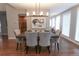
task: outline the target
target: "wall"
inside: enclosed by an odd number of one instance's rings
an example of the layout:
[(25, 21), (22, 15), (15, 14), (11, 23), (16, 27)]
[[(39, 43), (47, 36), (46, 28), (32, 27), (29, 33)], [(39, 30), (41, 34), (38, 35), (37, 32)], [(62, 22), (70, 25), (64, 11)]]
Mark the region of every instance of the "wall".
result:
[(23, 14), (25, 15), (27, 10), (21, 9), (16, 9), (19, 11), (17, 11), (19, 16), (20, 13), (20, 15)]
[[(27, 30), (32, 29), (31, 18), (32, 17), (26, 17), (27, 21)], [(50, 21), (49, 17), (46, 17), (46, 28), (44, 29), (50, 29), (49, 26), (49, 19)]]
[(63, 15), (60, 15), (60, 29), (62, 32), (62, 27), (63, 19)]
[[(8, 35), (9, 39), (14, 39), (15, 38), (13, 30), (14, 31), (15, 29), (19, 29), (18, 14), (19, 15), (27, 13), (26, 12), (26, 10), (24, 10), (16, 9), (10, 6), (11, 5), (6, 5), (6, 12), (7, 18), (8, 30)], [(27, 29), (32, 29), (31, 22), (31, 18), (30, 17), (26, 17), (27, 19)], [(47, 30), (49, 27), (49, 19), (47, 17), (46, 21), (47, 25), (46, 26)]]
[(19, 11), (14, 8), (8, 5), (6, 5), (6, 12), (7, 18), (8, 30), (8, 35), (9, 39), (11, 39), (15, 38), (14, 34), (13, 30), (14, 32), (14, 30), (19, 28), (18, 25), (18, 12), (16, 11)]
[[(79, 6), (74, 6), (76, 7), (71, 8), (64, 12), (59, 15), (65, 14), (63, 13), (70, 11), (71, 11), (71, 15), (70, 24), (70, 28), (69, 37), (62, 35), (64, 37), (70, 41), (72, 41), (74, 44), (74, 42), (77, 43), (75, 40), (75, 38), (76, 26), (77, 14), (77, 7)], [(61, 20), (62, 24), (63, 23), (63, 19), (62, 19)], [(61, 18), (63, 17), (61, 15)]]
[(6, 3), (0, 3), (0, 11), (5, 11), (5, 7)]
[[(6, 19), (2, 20), (1, 21), (2, 17), (3, 17), (4, 19), (4, 15), (1, 13), (4, 13), (5, 11), (5, 7), (6, 3), (0, 3), (0, 15), (3, 15), (3, 16), (1, 16), (0, 17), (0, 40), (2, 40), (1, 37), (2, 39), (1, 35), (6, 35), (6, 33), (4, 33), (8, 30), (5, 31), (4, 27), (5, 29), (6, 27), (5, 22), (3, 22), (7, 20)], [(6, 14), (5, 16), (6, 17)], [(1, 26), (1, 24), (2, 24), (2, 25)]]
[(26, 17), (27, 26), (27, 30), (32, 29), (31, 24), (31, 18), (30, 17)]
[[(77, 6), (75, 6), (67, 10), (66, 10), (63, 12), (57, 15), (61, 15), (61, 22), (60, 20), (61, 24), (60, 25), (61, 27), (60, 27), (62, 31), (62, 26), (63, 21), (62, 16), (63, 18), (62, 14), (64, 14), (66, 12), (71, 11), (71, 15), (70, 26), (70, 32), (69, 37), (68, 37), (64, 35), (61, 36), (67, 39), (67, 40), (74, 43), (75, 44), (79, 45), (79, 41), (78, 43), (75, 39), (76, 27), (77, 15), (77, 9), (79, 6), (78, 4)], [(56, 17), (55, 15), (54, 17)]]
[[(31, 17), (26, 17), (27, 21), (27, 30), (32, 29), (31, 22)], [(47, 17), (46, 20), (46, 29), (50, 29), (49, 23), (50, 23), (49, 19), (50, 21), (50, 17)], [(34, 10), (27, 10), (27, 13), (28, 11), (31, 16), (33, 11)], [(45, 13), (43, 13), (45, 16), (47, 11), (48, 13), (48, 10), (41, 10)], [(37, 11), (38, 16), (39, 15), (39, 11)]]
[(77, 8), (75, 6), (72, 10), (71, 8), (71, 17), (70, 30), (70, 38), (73, 40), (75, 40), (75, 38), (76, 26), (77, 14)]
[(17, 9), (7, 4), (6, 7), (6, 12), (7, 18), (8, 30), (8, 35), (9, 39), (15, 39), (15, 36), (13, 31), (16, 29), (19, 29), (19, 25), (18, 18), (19, 20), (18, 16), (21, 15), (25, 14), (25, 12), (26, 10), (21, 9), (23, 10)]
[[(20, 10), (22, 9), (17, 9), (7, 4), (6, 7), (6, 12), (7, 18), (8, 30), (8, 35), (9, 39), (14, 39), (15, 38), (13, 30), (14, 32), (15, 29), (19, 29), (19, 27), (18, 16), (21, 15), (26, 14), (26, 11), (28, 10), (22, 10), (24, 9)], [(32, 29), (31, 22), (31, 18), (30, 17), (26, 17), (27, 19), (27, 29)], [(46, 20), (46, 29), (49, 29), (49, 19), (50, 21), (49, 16)], [(27, 11), (31, 13), (33, 11)], [(43, 11), (45, 12), (46, 11), (47, 13), (47, 10)], [(44, 14), (45, 14), (45, 13), (44, 12)]]
[(0, 11), (0, 16), (1, 28), (1, 35), (7, 35), (8, 34), (7, 31), (8, 31), (7, 28), (7, 21), (6, 12), (4, 11)]
[[(0, 12), (6, 11), (5, 10), (5, 5), (7, 4), (1, 3), (0, 4)], [(1, 27), (0, 29), (0, 36), (1, 34)], [(1, 22), (0, 21), (0, 23), (1, 23)]]

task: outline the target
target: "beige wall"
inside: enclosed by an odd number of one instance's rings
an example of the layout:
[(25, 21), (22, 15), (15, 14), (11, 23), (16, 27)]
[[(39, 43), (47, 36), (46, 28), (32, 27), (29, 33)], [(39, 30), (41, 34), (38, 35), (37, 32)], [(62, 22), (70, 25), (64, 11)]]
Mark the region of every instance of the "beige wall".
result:
[[(13, 30), (14, 32), (15, 29), (19, 29), (19, 27), (18, 22), (19, 24), (18, 19), (18, 15), (21, 14), (25, 14), (26, 12), (26, 10), (19, 10), (18, 8), (18, 10), (14, 8), (9, 5), (6, 5), (6, 10), (7, 18), (8, 30), (8, 35), (9, 39), (11, 39), (15, 38)], [(27, 17), (27, 29), (32, 29), (31, 22), (31, 18), (29, 17)], [(46, 29), (49, 29), (49, 18), (47, 16), (46, 21)]]
[(8, 4), (6, 7), (7, 20), (8, 28), (8, 35), (9, 39), (15, 38), (14, 34), (13, 30), (14, 32), (14, 30), (19, 28), (18, 25), (18, 15), (17, 17), (18, 13), (17, 10), (12, 7), (11, 8)]
[[(26, 18), (27, 20), (27, 30), (32, 29), (32, 26), (31, 21), (32, 17), (28, 17)], [(50, 29), (49, 26), (49, 19), (50, 21), (49, 17), (46, 17), (46, 28), (43, 29)]]
[[(32, 29), (31, 21), (31, 17), (27, 17), (27, 30), (30, 29)], [(46, 29), (49, 29), (49, 19), (50, 21), (49, 17), (46, 17)], [(28, 13), (29, 11), (29, 15), (33, 15), (32, 12), (33, 14), (33, 10), (27, 10)], [(46, 15), (46, 13), (50, 10), (42, 10), (44, 15)], [(39, 15), (39, 9), (36, 14)]]
[(25, 10), (19, 10), (18, 8), (18, 10), (14, 8), (9, 5), (6, 5), (6, 10), (7, 18), (8, 30), (8, 35), (9, 39), (14, 39), (15, 37), (14, 32), (12, 32), (16, 29), (20, 29), (19, 28), (18, 15), (21, 14), (25, 14)]
[(5, 11), (5, 5), (7, 4), (3, 3), (0, 3), (0, 11)]

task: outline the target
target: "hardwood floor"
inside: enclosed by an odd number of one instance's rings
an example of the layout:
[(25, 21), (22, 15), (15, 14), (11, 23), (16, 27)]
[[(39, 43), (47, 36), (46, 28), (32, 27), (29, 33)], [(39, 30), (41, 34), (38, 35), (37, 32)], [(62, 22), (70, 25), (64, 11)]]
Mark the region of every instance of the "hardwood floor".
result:
[(49, 54), (47, 49), (43, 48), (42, 49), (41, 53), (40, 54), (38, 53), (36, 54), (35, 50), (33, 48), (29, 49), (29, 51), (27, 55), (24, 50), (25, 49), (17, 50), (16, 49), (16, 41), (12, 39), (10, 40), (2, 40), (4, 41), (0, 40), (0, 56), (79, 56), (79, 47), (75, 45), (70, 42), (66, 41), (68, 40), (62, 39), (60, 40), (62, 40), (60, 44), (60, 49), (58, 53), (58, 50), (55, 50), (54, 52), (54, 45), (52, 46), (52, 50), (50, 54)]

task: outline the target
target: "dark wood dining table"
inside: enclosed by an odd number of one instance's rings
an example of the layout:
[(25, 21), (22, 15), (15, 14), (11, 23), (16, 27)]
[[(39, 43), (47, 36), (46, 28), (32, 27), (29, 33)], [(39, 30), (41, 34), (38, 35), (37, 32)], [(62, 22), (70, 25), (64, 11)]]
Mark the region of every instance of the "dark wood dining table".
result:
[[(24, 32), (19, 35), (19, 38), (23, 38), (26, 39), (26, 33), (27, 31)], [(53, 39), (52, 38), (58, 38), (59, 36), (54, 33), (51, 33), (51, 39), (52, 41)], [(38, 37), (37, 35), (38, 41), (38, 45), (39, 43), (39, 39), (40, 41), (39, 35), (39, 31), (38, 33)]]
[[(51, 48), (50, 46), (51, 49), (50, 50), (52, 51), (52, 43), (56, 40), (54, 39), (60, 37), (54, 33), (51, 33), (51, 37), (50, 40)], [(19, 38), (23, 38), (23, 39), (25, 43), (25, 47), (26, 45), (26, 32), (28, 31), (21, 33), (19, 36)], [(38, 45), (39, 47), (39, 42), (40, 38), (39, 35), (39, 31), (38, 34), (37, 39)]]

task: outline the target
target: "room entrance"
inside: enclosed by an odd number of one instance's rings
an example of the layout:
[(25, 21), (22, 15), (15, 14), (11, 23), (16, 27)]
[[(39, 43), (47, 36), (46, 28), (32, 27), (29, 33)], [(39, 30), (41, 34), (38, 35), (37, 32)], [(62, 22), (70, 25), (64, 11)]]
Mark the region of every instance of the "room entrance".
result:
[(19, 28), (21, 32), (21, 33), (26, 31), (27, 29), (26, 19), (24, 18), (27, 16), (19, 16)]

